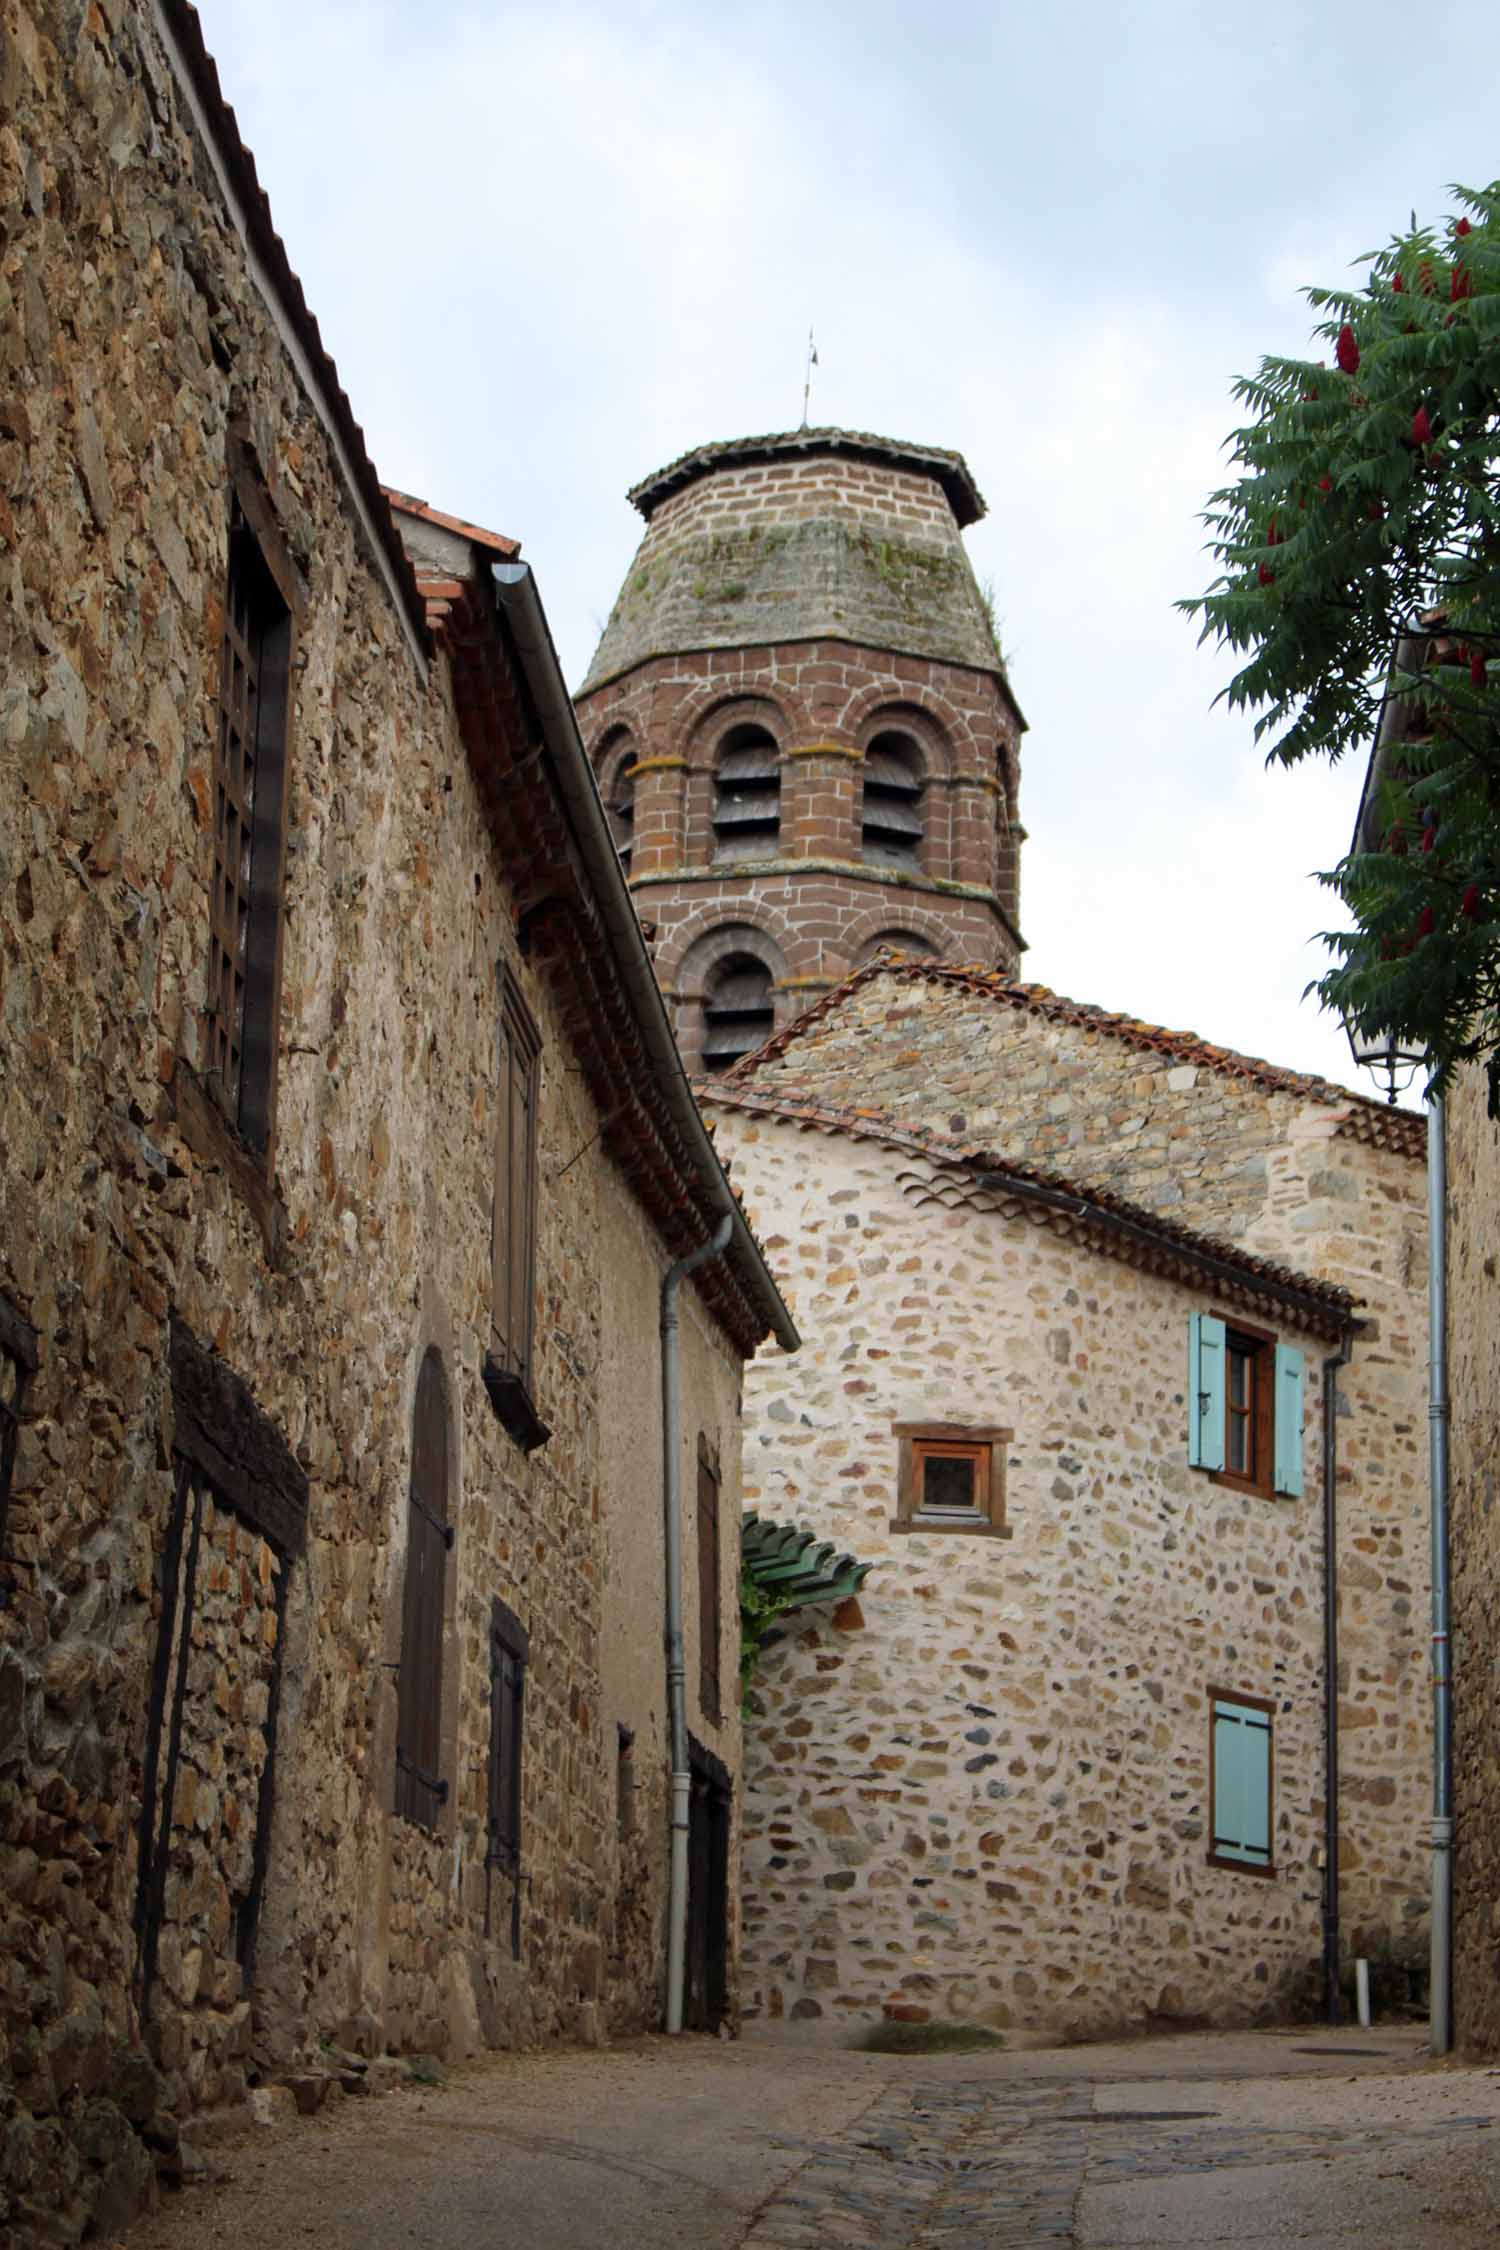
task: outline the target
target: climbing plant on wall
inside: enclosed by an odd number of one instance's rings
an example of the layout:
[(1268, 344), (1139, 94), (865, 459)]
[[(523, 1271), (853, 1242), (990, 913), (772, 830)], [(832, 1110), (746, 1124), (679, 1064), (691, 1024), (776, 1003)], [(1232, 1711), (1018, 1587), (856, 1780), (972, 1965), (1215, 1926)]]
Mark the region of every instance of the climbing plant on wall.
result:
[(1353, 927), (1326, 934), (1334, 959), (1315, 989), (1368, 1035), (1387, 1030), (1426, 1052), (1438, 1088), (1459, 1061), (1481, 1058), (1489, 1067), (1492, 1111), (1500, 1100), (1500, 492), (1500, 181), (1483, 190), (1453, 189), (1457, 216), (1409, 228), (1360, 262), (1363, 279), (1352, 289), (1309, 288), (1325, 356), (1268, 359), (1234, 391), (1249, 417), (1228, 439), (1234, 479), (1212, 496), (1206, 518), (1220, 576), (1184, 609), (1244, 661), (1224, 693), (1230, 705), (1251, 711), (1271, 763), (1366, 750), (1379, 732), (1389, 746), (1358, 849), (1320, 878), (1347, 908)]

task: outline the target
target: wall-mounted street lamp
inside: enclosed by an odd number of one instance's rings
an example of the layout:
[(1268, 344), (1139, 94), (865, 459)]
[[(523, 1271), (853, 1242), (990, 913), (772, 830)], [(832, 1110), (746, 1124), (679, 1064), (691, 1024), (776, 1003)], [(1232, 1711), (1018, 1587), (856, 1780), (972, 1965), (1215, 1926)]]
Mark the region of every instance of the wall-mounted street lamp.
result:
[(1425, 1050), (1402, 1045), (1396, 1034), (1385, 1029), (1363, 1034), (1349, 1017), (1344, 1017), (1344, 1027), (1356, 1065), (1373, 1073), (1384, 1088), (1388, 1103), (1395, 1107), (1399, 1094), (1406, 1091), (1427, 1059)]

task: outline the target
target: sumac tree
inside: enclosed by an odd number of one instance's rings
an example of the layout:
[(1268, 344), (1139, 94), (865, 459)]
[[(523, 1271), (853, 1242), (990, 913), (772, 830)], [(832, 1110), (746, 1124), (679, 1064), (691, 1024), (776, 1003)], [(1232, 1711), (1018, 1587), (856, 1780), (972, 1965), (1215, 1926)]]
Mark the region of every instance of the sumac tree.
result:
[(1388, 1029), (1427, 1053), (1431, 1082), (1440, 1089), (1457, 1063), (1480, 1058), (1489, 1066), (1492, 1110), (1500, 1093), (1500, 285), (1500, 181), (1484, 190), (1453, 189), (1458, 215), (1433, 228), (1416, 224), (1361, 262), (1363, 285), (1352, 290), (1308, 289), (1327, 357), (1267, 360), (1234, 393), (1250, 417), (1228, 440), (1235, 479), (1213, 495), (1206, 517), (1220, 576), (1184, 609), (1244, 660), (1224, 696), (1253, 713), (1270, 761), (1291, 765), (1314, 753), (1334, 759), (1380, 740), (1376, 791), (1358, 848), (1321, 878), (1347, 907), (1354, 927), (1324, 934), (1335, 959), (1315, 989), (1367, 1033)]

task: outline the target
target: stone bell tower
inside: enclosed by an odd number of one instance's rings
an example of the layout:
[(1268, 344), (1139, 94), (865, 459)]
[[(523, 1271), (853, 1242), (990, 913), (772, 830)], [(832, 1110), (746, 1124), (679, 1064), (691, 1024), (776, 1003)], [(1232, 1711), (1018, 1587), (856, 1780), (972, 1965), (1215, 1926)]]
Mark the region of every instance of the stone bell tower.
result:
[(689, 1068), (715, 1071), (762, 1042), (881, 945), (1015, 972), (1022, 946), (1018, 923), (1020, 714), (960, 535), (985, 506), (959, 454), (835, 429), (809, 429), (700, 447), (642, 482), (629, 495), (648, 525), (576, 704), (641, 919), (655, 931), (655, 962)]

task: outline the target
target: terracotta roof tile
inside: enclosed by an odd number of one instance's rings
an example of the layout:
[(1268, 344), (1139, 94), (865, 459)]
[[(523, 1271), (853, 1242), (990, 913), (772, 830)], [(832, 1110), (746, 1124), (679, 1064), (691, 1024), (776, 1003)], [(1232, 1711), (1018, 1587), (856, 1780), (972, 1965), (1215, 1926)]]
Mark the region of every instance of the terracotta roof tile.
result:
[(382, 485), (381, 489), (391, 508), (397, 512), (411, 515), (462, 537), (507, 559), (514, 559), (521, 554), (521, 542), (505, 535), (487, 530), (467, 520), (436, 509), (423, 500), (394, 488)]

